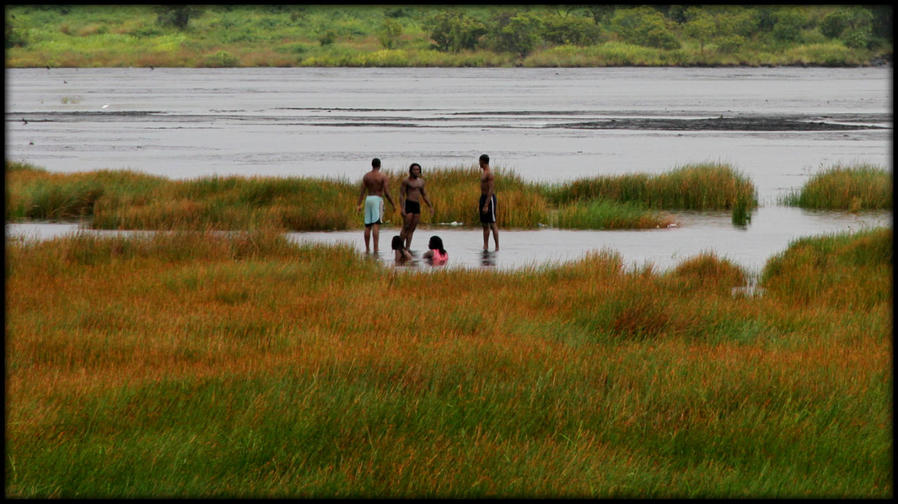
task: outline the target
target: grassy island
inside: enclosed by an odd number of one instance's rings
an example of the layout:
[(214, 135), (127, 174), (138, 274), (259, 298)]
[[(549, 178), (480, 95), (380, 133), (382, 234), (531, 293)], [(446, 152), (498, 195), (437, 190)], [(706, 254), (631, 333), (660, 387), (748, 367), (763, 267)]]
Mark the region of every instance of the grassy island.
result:
[[(7, 161), (7, 221), (36, 220), (84, 220), (93, 229), (201, 230), (277, 229), (295, 231), (341, 230), (361, 227), (361, 221), (354, 208), (359, 194), (359, 181), (296, 177), (208, 177), (179, 181), (128, 171), (104, 170), (72, 174), (53, 174), (28, 164)], [(536, 184), (523, 181), (513, 171), (497, 167), (497, 192), (501, 198), (497, 216), (500, 227), (531, 229), (543, 226), (583, 229), (657, 228), (674, 222), (667, 210), (730, 210), (756, 207), (755, 185), (729, 165), (710, 163), (678, 167), (665, 174), (605, 176), (577, 180), (567, 184)], [(458, 223), (469, 226), (480, 225), (474, 205), (479, 195), (479, 169), (475, 167), (430, 168), (425, 177), (436, 207), (433, 218), (425, 211), (422, 222), (427, 224)], [(400, 179), (407, 174), (387, 171), (391, 193), (398, 205)], [(386, 224), (399, 226), (400, 216), (387, 205)]]

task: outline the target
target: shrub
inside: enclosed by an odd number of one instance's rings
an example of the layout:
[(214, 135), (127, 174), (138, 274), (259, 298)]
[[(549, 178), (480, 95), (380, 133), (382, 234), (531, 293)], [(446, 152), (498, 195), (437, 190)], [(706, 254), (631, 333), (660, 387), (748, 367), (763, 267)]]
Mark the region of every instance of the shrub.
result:
[(823, 19), (820, 25), (821, 34), (829, 38), (838, 38), (848, 26), (850, 16), (847, 10), (840, 8), (826, 15)]
[(680, 47), (680, 43), (671, 32), (668, 26), (668, 22), (660, 12), (650, 7), (643, 6), (634, 8), (616, 10), (611, 22), (612, 29), (625, 41), (640, 45), (665, 49), (675, 49)]
[(402, 25), (398, 22), (389, 18), (383, 19), (383, 21), (378, 32), (378, 39), (384, 48), (389, 49), (393, 48), (398, 40), (402, 32)]
[(191, 17), (195, 17), (202, 12), (198, 7), (183, 5), (175, 5), (173, 6), (162, 6), (157, 8), (157, 23), (163, 26), (173, 26), (184, 31), (187, 28)]
[(775, 17), (776, 21), (772, 33), (775, 40), (782, 42), (799, 42), (801, 39), (801, 31), (806, 21), (804, 16), (798, 9), (790, 8), (786, 8), (778, 10)]
[(502, 52), (510, 52), (523, 57), (533, 50), (540, 41), (539, 34), (541, 30), (542, 23), (540, 19), (529, 13), (517, 13), (503, 12), (493, 17), (494, 25), (486, 36), (490, 40), (490, 44), (493, 49)]
[(216, 53), (205, 58), (204, 65), (208, 67), (236, 67), (239, 63), (239, 59), (229, 52), (224, 50), (221, 50)]
[(542, 37), (545, 41), (557, 44), (565, 44), (583, 46), (590, 45), (598, 42), (601, 32), (598, 25), (588, 18), (577, 16), (566, 16), (554, 15), (548, 17), (543, 20), (543, 26)]

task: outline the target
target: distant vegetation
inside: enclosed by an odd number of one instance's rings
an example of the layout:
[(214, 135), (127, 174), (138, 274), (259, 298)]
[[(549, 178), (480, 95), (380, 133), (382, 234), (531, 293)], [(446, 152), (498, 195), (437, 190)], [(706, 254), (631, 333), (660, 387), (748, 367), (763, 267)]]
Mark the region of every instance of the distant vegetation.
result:
[(671, 5), (487, 5), (441, 6), (411, 5), (377, 6), (355, 5), (199, 5), (191, 6), (109, 5), (19, 5), (5, 8), (6, 67), (149, 67), (358, 66), (579, 66), (802, 65), (853, 66), (892, 62), (892, 6), (868, 6), (841, 5), (759, 6), (723, 5), (695, 6)]
[[(33, 220), (86, 220), (95, 229), (235, 230), (272, 229), (305, 231), (350, 229), (362, 226), (355, 207), (359, 192), (359, 182), (318, 178), (237, 177), (205, 177), (180, 182), (129, 171), (104, 170), (70, 174), (54, 174), (27, 164), (7, 161), (6, 221)], [(541, 226), (586, 229), (652, 228), (668, 226), (674, 220), (662, 210), (750, 210), (756, 207), (755, 185), (728, 165), (700, 164), (676, 168), (667, 173), (651, 176), (642, 174), (600, 177), (553, 185), (526, 183), (512, 171), (497, 166), (498, 222), (501, 227), (534, 228)], [(423, 224), (460, 223), (470, 226), (478, 225), (475, 203), (479, 196), (479, 170), (475, 167), (430, 168), (424, 173), (435, 209), (432, 219), (425, 211)], [(394, 202), (398, 204), (399, 185), (405, 174), (386, 170)], [(386, 203), (385, 224), (398, 226), (401, 215)]]
[(617, 254), (597, 253), (564, 265), (505, 272), (489, 270), (401, 271), (364, 258), (347, 245), (295, 245), (278, 233), (157, 233), (147, 236), (97, 237), (87, 233), (44, 241), (6, 241), (5, 496), (16, 498), (320, 498), (339, 497), (822, 498), (891, 498), (893, 491), (893, 374), (892, 229), (880, 228), (859, 233), (803, 238), (767, 264), (756, 296), (732, 291), (745, 284), (746, 274), (728, 260), (707, 253), (687, 260), (669, 272), (625, 268)]

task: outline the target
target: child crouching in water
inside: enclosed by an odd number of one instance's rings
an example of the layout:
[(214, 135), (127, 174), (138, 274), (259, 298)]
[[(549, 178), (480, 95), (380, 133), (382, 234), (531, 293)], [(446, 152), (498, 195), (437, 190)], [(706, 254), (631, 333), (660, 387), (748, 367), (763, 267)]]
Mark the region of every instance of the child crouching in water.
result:
[(444, 265), (448, 260), (448, 254), (443, 245), (441, 238), (437, 236), (432, 236), (429, 241), (428, 246), (428, 251), (423, 254), (423, 258), (427, 260), (433, 265)]
[(398, 235), (396, 235), (392, 238), (391, 247), (394, 252), (394, 258), (395, 262), (401, 264), (406, 262), (412, 258), (410, 251), (404, 247), (404, 240)]

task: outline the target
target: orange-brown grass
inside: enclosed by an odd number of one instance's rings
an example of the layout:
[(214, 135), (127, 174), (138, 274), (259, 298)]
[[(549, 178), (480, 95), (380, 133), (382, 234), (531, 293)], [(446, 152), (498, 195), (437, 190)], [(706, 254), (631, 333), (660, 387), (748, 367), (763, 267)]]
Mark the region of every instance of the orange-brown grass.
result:
[[(380, 265), (344, 246), (294, 245), (274, 230), (249, 233), (162, 233), (143, 238), (75, 236), (40, 243), (7, 242), (7, 495), (14, 497), (554, 497), (883, 497), (891, 495), (891, 299), (866, 286), (883, 260), (881, 254), (839, 252), (856, 258), (804, 273), (856, 280), (843, 288), (856, 290), (854, 305), (831, 301), (825, 288), (814, 303), (797, 302), (771, 278), (764, 281), (770, 295), (734, 298), (729, 289), (745, 282), (744, 274), (728, 262), (706, 253), (666, 273), (623, 267), (620, 257), (605, 251), (570, 264), (505, 272), (482, 270), (403, 271)], [(864, 235), (845, 239), (845, 250), (869, 249)], [(785, 262), (777, 274), (786, 275), (794, 263)]]

